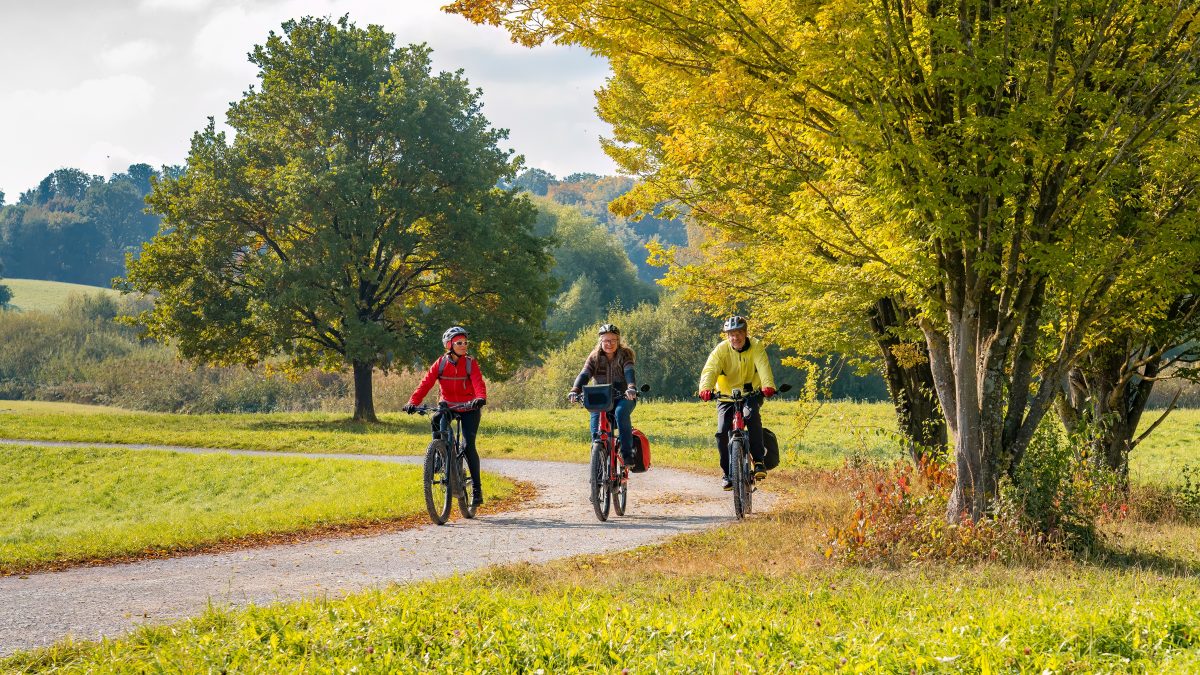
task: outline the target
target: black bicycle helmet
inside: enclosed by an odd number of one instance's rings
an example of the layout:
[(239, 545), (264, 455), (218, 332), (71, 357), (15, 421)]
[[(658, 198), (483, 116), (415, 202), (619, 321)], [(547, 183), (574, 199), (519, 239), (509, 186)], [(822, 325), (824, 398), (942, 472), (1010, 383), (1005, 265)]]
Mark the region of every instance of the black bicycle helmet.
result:
[(619, 328), (615, 325), (610, 323), (606, 323), (599, 327), (598, 335), (602, 336), (607, 333), (615, 334), (619, 336), (620, 332)]
[(744, 316), (734, 315), (726, 319), (722, 327), (722, 331), (726, 332), (734, 330), (745, 330), (747, 327), (747, 322)]

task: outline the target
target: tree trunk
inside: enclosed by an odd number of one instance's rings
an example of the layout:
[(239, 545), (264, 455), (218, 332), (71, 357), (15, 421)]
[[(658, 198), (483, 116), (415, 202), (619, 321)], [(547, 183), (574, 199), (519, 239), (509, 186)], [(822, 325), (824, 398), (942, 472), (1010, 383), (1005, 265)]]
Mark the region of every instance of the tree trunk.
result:
[(1067, 429), (1073, 431), (1086, 424), (1091, 432), (1090, 457), (1095, 464), (1115, 473), (1123, 487), (1128, 488), (1129, 454), (1136, 445), (1135, 435), (1161, 365), (1157, 360), (1144, 364), (1141, 371), (1129, 376), (1130, 363), (1139, 355), (1128, 350), (1115, 349), (1099, 354), (1094, 353), (1081, 360), (1081, 365), (1072, 371), (1063, 386), (1059, 401), (1060, 418)]
[(378, 422), (374, 409), (373, 394), (373, 364), (355, 361), (353, 365), (355, 400), (354, 421), (373, 422)]
[[(919, 466), (924, 462), (945, 457), (947, 448), (947, 427), (938, 402), (928, 349), (925, 343), (904, 343), (900, 350), (895, 349), (902, 344), (894, 332), (908, 321), (903, 309), (898, 307), (891, 298), (883, 298), (876, 302), (869, 314), (869, 322), (883, 358), (884, 375), (895, 410), (900, 431), (904, 436), (912, 461)], [(911, 350), (915, 352), (899, 359), (897, 351)]]

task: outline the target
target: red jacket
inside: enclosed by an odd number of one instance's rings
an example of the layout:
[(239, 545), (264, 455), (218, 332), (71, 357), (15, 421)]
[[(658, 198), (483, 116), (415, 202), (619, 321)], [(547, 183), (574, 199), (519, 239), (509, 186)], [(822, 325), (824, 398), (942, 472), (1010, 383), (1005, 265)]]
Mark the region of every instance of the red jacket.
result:
[[(467, 403), (476, 398), (486, 398), (486, 387), (477, 361), (468, 356), (458, 359), (457, 363), (452, 362), (446, 354), (433, 363), (408, 402), (413, 405), (419, 405), (432, 388), (436, 380), (440, 385), (441, 399), (449, 403)], [(439, 378), (438, 371), (443, 359), (446, 364)], [(471, 361), (470, 375), (468, 377), (466, 364)]]

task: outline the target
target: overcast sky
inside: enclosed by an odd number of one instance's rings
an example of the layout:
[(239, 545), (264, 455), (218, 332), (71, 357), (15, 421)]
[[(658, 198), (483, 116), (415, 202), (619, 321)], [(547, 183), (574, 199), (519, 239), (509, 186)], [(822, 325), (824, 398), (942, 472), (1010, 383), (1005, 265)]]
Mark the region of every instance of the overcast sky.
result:
[(375, 22), (396, 36), (397, 44), (424, 42), (432, 47), (435, 70), (463, 69), (471, 84), (484, 90), (484, 114), (494, 126), (511, 130), (507, 145), (526, 157), (526, 165), (544, 169), (562, 177), (572, 172), (616, 173), (613, 163), (602, 153), (597, 139), (611, 132), (595, 115), (593, 92), (603, 84), (607, 64), (580, 50), (548, 45), (531, 50), (512, 44), (502, 30), (478, 26), (440, 11), (441, 0), (0, 0), (0, 188), (9, 204), (56, 168), (73, 167), (106, 177), (135, 163), (183, 164), (192, 132), (201, 129), (210, 115), (222, 122), (229, 103), (239, 99), (258, 71), (246, 58), (247, 52), (287, 19), (308, 15), (338, 17), (347, 13), (360, 28)]

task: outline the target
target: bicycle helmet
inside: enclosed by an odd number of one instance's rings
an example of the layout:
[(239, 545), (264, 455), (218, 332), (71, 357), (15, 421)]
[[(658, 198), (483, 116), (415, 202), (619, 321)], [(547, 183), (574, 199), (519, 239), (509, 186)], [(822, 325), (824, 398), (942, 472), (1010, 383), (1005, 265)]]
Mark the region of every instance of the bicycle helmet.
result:
[(599, 336), (603, 336), (604, 334), (609, 333), (620, 335), (620, 331), (616, 325), (610, 323), (606, 323), (599, 327), (598, 334)]
[(456, 337), (469, 335), (466, 329), (460, 326), (453, 326), (445, 331), (442, 337), (442, 341), (445, 347), (449, 348), (451, 341)]
[(744, 316), (734, 315), (726, 319), (722, 327), (722, 331), (726, 332), (734, 330), (745, 330), (747, 327), (747, 322)]

